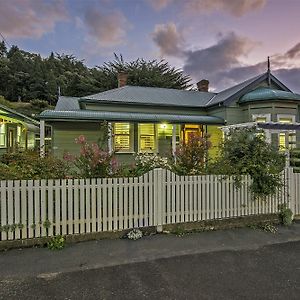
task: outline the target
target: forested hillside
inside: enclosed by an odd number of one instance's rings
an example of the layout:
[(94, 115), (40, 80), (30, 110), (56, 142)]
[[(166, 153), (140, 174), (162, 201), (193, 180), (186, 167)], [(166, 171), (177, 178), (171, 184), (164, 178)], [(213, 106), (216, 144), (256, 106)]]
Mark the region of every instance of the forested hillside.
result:
[(165, 61), (147, 61), (143, 59), (136, 59), (135, 61), (125, 62), (121, 56), (115, 55), (115, 59), (100, 66), (90, 68), (86, 66), (84, 62), (71, 55), (52, 53), (45, 58), (38, 54), (27, 52), (20, 49), (16, 45), (7, 50), (4, 42), (0, 42), (0, 94), (6, 99), (10, 101), (17, 101), (28, 102), (33, 99), (37, 99), (46, 100), (49, 104), (54, 105), (57, 99), (58, 88), (60, 87), (61, 94), (67, 96), (82, 96), (103, 91), (117, 87), (117, 82), (116, 73), (121, 70), (129, 73), (128, 84), (135, 85), (163, 87), (181, 89), (187, 89), (191, 88), (191, 81), (190, 77), (185, 75), (179, 70), (172, 67)]

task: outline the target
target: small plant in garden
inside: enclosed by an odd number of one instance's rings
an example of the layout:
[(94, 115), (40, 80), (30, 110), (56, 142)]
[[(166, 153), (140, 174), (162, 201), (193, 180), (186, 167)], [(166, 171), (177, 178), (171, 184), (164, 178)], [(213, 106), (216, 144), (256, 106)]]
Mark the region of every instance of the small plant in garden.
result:
[(52, 223), (48, 220), (45, 220), (43, 223), (43, 227), (47, 229), (50, 228), (51, 224)]
[(8, 225), (3, 225), (2, 228), (3, 231), (7, 233), (8, 233), (10, 229), (10, 225), (6, 224)]
[(10, 227), (10, 231), (13, 232), (16, 230), (17, 226), (17, 224), (11, 224)]
[(24, 224), (20, 223), (17, 224), (18, 229), (22, 230), (24, 228)]
[(293, 218), (293, 213), (290, 208), (289, 209), (286, 203), (285, 203), (278, 205), (279, 212), (279, 216), (281, 220), (281, 223), (286, 226), (290, 226), (292, 224)]
[(131, 240), (137, 240), (143, 237), (143, 234), (141, 230), (137, 229), (135, 229), (131, 230), (127, 235), (127, 238)]
[(179, 237), (181, 237), (185, 235), (186, 233), (183, 226), (181, 225), (177, 225), (173, 231), (171, 232), (174, 234)]
[(209, 136), (203, 136), (203, 137), (199, 134), (191, 134), (187, 142), (183, 141), (176, 149), (175, 155), (176, 159), (173, 161), (172, 168), (173, 171), (181, 175), (192, 175), (203, 174), (205, 170), (205, 163), (208, 150), (212, 145), (208, 139)]
[(73, 157), (68, 154), (65, 154), (65, 159), (72, 162), (75, 166), (77, 170), (79, 176), (83, 178), (104, 177), (108, 177), (112, 176), (117, 172), (118, 168), (118, 164), (116, 159), (112, 153), (109, 153), (108, 149), (103, 149), (96, 143), (88, 143), (85, 137), (81, 135), (76, 139), (76, 143), (81, 146), (80, 155)]
[(138, 153), (135, 157), (135, 175), (138, 176), (143, 174), (155, 168), (169, 168), (168, 159), (164, 157), (161, 157), (156, 154), (152, 153)]
[(268, 232), (275, 234), (277, 232), (277, 228), (272, 224), (265, 224), (260, 227), (265, 231)]
[(63, 236), (59, 235), (52, 237), (50, 241), (47, 244), (48, 249), (53, 250), (60, 250), (64, 248), (65, 246), (65, 238)]

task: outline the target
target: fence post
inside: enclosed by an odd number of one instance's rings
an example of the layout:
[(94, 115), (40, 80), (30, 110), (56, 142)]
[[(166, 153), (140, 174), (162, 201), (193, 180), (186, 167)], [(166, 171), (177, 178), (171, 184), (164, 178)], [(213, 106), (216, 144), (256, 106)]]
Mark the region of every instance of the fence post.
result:
[(154, 204), (155, 202), (154, 209), (154, 216), (156, 216), (156, 220), (155, 224), (157, 228), (157, 232), (162, 232), (163, 230), (162, 224), (163, 212), (163, 189), (164, 181), (163, 177), (164, 170), (160, 168), (156, 168), (155, 170), (154, 168), (154, 193), (155, 197)]
[(295, 214), (295, 203), (296, 199), (295, 190), (295, 182), (294, 177), (293, 168), (289, 167), (290, 168), (286, 168), (286, 175), (287, 193), (287, 201), (288, 206), (292, 211), (294, 216)]

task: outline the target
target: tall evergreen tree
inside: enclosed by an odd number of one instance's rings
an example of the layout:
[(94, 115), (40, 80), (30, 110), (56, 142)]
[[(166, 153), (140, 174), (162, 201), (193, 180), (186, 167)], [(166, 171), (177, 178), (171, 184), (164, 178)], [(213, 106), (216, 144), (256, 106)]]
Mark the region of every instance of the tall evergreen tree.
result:
[(51, 52), (48, 58), (43, 58), (38, 54), (27, 52), (20, 49), (16, 46), (12, 46), (8, 52), (4, 42), (0, 42), (0, 95), (11, 101), (16, 101), (20, 99), (23, 101), (29, 101), (33, 99), (39, 99), (46, 100), (53, 105), (57, 99), (57, 95), (58, 87), (60, 87), (63, 95), (68, 96), (83, 96), (103, 91), (117, 87), (117, 73), (120, 71), (125, 71), (129, 74), (128, 84), (133, 85), (149, 86), (182, 89), (187, 89), (191, 87), (191, 80), (189, 76), (184, 75), (182, 71), (174, 68), (164, 61), (138, 59), (128, 62), (124, 61), (122, 55), (115, 55), (115, 59), (93, 68), (88, 68), (82, 60), (78, 60), (74, 55), (60, 54)]

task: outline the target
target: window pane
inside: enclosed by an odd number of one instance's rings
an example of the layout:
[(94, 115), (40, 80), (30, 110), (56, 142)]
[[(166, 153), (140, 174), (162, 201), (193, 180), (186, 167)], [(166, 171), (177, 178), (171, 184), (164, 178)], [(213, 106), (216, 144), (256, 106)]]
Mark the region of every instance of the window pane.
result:
[(292, 123), (293, 121), (293, 119), (289, 117), (284, 117), (286, 118), (279, 118), (279, 122), (282, 123)]
[(129, 151), (130, 149), (130, 123), (115, 123), (114, 126), (114, 148), (117, 152), (118, 150)]
[(143, 151), (151, 151), (155, 150), (155, 125), (153, 124), (139, 124), (139, 132), (140, 150)]
[(117, 134), (129, 134), (130, 132), (130, 124), (128, 123), (115, 123), (114, 126), (114, 133)]
[(265, 117), (257, 117), (255, 121), (261, 123), (265, 123), (267, 120), (267, 118)]
[(0, 124), (0, 147), (6, 147), (6, 125), (4, 124)]

